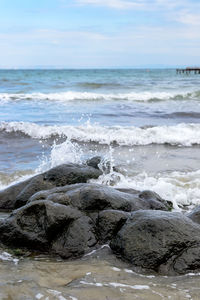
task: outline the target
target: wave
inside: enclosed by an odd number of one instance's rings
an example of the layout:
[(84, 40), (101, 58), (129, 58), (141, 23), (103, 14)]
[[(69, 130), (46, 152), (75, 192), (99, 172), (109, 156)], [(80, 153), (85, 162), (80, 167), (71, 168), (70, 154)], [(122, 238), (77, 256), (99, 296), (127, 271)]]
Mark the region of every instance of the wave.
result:
[(200, 98), (200, 91), (188, 92), (180, 92), (176, 91), (172, 92), (153, 92), (149, 91), (143, 92), (118, 93), (100, 93), (84, 92), (66, 91), (68, 92), (52, 93), (0, 93), (0, 103), (3, 104), (9, 101), (32, 100), (40, 101), (41, 100), (59, 101), (64, 102), (78, 100), (83, 101), (87, 101), (106, 100), (104, 101), (117, 100), (140, 101), (146, 102), (151, 101), (174, 100), (181, 100), (192, 99), (196, 100)]
[(116, 172), (113, 172), (108, 174), (104, 174), (95, 180), (91, 180), (91, 182), (97, 182), (95, 183), (110, 185), (110, 182), (116, 188), (130, 188), (142, 191), (147, 190), (151, 190), (157, 193), (164, 199), (171, 201), (173, 204), (174, 209), (178, 210), (187, 206), (191, 209), (195, 206), (200, 204), (200, 170), (189, 172), (183, 172), (177, 171), (169, 173), (162, 174), (150, 175), (145, 172), (137, 174), (133, 177), (128, 177)]
[(39, 125), (34, 123), (22, 122), (0, 122), (0, 132), (24, 134), (35, 139), (47, 139), (55, 137), (65, 137), (69, 140), (88, 143), (92, 142), (100, 144), (105, 144), (109, 145), (113, 144), (125, 146), (158, 144), (166, 144), (184, 146), (200, 145), (200, 124), (188, 124), (182, 123), (177, 125), (171, 126), (139, 127), (129, 126), (131, 127), (114, 126), (110, 127), (91, 124), (88, 121), (85, 125), (75, 126), (65, 125), (61, 126), (55, 125), (54, 126), (48, 125)]

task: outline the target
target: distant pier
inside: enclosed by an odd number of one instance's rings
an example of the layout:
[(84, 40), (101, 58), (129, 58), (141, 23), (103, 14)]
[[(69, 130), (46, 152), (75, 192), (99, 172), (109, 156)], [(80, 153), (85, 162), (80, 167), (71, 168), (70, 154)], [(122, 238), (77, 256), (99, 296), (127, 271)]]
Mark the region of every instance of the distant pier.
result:
[(200, 74), (200, 67), (188, 67), (183, 69), (179, 68), (181, 69), (176, 69), (176, 73), (179, 74), (184, 74), (186, 73), (187, 75), (191, 73), (198, 74)]

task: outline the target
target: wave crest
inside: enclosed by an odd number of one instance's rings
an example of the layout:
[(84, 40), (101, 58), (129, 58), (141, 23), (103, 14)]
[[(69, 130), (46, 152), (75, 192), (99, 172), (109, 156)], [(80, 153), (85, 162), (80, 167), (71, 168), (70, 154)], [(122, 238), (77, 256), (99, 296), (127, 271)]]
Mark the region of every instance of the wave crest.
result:
[(200, 124), (187, 124), (183, 123), (172, 126), (159, 126), (142, 128), (131, 126), (132, 127), (112, 126), (113, 127), (96, 125), (88, 123), (84, 125), (76, 126), (65, 125), (61, 126), (56, 125), (52, 126), (48, 125), (39, 125), (34, 123), (22, 122), (0, 122), (0, 132), (15, 133), (21, 133), (36, 139), (47, 139), (53, 137), (65, 137), (69, 140), (80, 142), (92, 142), (100, 144), (108, 144), (106, 145), (114, 144), (128, 146), (138, 145), (161, 144), (165, 144), (185, 146), (200, 145)]
[(32, 100), (40, 101), (43, 100), (58, 101), (65, 102), (77, 100), (84, 101), (92, 101), (103, 100), (107, 101), (116, 100), (141, 101), (146, 102), (151, 101), (174, 100), (195, 99), (195, 100), (200, 98), (200, 91), (188, 92), (180, 92), (176, 91), (172, 92), (155, 92), (149, 91), (141, 92), (119, 93), (102, 93), (84, 92), (66, 91), (68, 92), (52, 93), (12, 93), (0, 93), (0, 103), (5, 103), (9, 101)]

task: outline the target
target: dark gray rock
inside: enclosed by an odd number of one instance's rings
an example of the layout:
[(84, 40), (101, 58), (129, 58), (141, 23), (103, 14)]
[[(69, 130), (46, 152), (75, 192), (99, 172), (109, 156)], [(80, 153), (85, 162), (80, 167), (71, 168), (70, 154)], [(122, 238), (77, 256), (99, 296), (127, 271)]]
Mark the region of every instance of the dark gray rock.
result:
[(17, 196), (25, 187), (31, 180), (32, 179), (29, 179), (11, 186), (1, 191), (0, 192), (0, 209), (10, 210), (14, 208), (14, 206), (15, 200)]
[(30, 197), (37, 192), (41, 190), (48, 190), (55, 187), (51, 182), (44, 180), (44, 178), (43, 173), (32, 178), (18, 194), (13, 200), (14, 208), (18, 208), (24, 206), (27, 202)]
[(112, 239), (117, 233), (119, 231), (126, 221), (129, 216), (130, 218), (130, 213), (125, 212), (117, 210), (104, 210), (99, 213), (99, 218), (98, 216), (97, 224), (99, 240), (100, 242), (105, 243)]
[(140, 192), (138, 196), (139, 196), (140, 199), (143, 199), (149, 203), (150, 209), (159, 210), (161, 209), (162, 211), (162, 205), (163, 205), (169, 209), (167, 210), (171, 210), (173, 207), (173, 205), (171, 201), (168, 201), (163, 199), (156, 193), (152, 191), (147, 190), (143, 190), (145, 191)]
[(61, 186), (78, 183), (86, 183), (89, 179), (93, 178), (95, 179), (99, 177), (102, 173), (101, 171), (89, 166), (74, 164), (65, 164), (61, 165), (51, 169), (43, 174), (43, 177), (45, 181), (49, 181), (50, 182), (56, 186)]
[(83, 211), (99, 211), (103, 210), (108, 209), (120, 210), (129, 212), (141, 209), (152, 209), (169, 210), (168, 204), (166, 201), (158, 199), (159, 200), (150, 201), (149, 198), (138, 197), (133, 194), (129, 193), (121, 192), (111, 187), (104, 186), (96, 184), (74, 184), (76, 185), (65, 186), (61, 188), (57, 188), (47, 191), (43, 191), (36, 194), (31, 197), (29, 201), (34, 201), (43, 199), (48, 200), (62, 204), (71, 205)]
[(200, 224), (200, 206), (197, 206), (195, 209), (190, 212), (185, 215), (192, 220), (194, 222)]
[(53, 168), (46, 172), (42, 174), (37, 175), (23, 182), (19, 183), (4, 190), (0, 192), (0, 209), (9, 209), (18, 208), (26, 204), (29, 198), (35, 193), (41, 190), (45, 190), (60, 186), (68, 185), (82, 182), (86, 182), (92, 178), (97, 178), (103, 173), (99, 170), (85, 165), (69, 164), (64, 164), (57, 167)]
[(95, 231), (93, 222), (90, 218), (86, 216), (83, 216), (77, 220), (70, 225), (70, 226), (65, 228), (61, 233), (62, 234), (59, 233), (57, 238), (53, 241), (52, 246), (52, 251), (64, 258), (68, 258), (80, 256), (84, 254), (89, 248), (94, 246), (97, 242), (95, 235)]
[(96, 169), (99, 169), (99, 165), (102, 159), (100, 156), (96, 156), (92, 158), (87, 160), (86, 163), (87, 165)]
[(128, 188), (116, 188), (117, 191), (118, 189), (118, 191), (126, 193), (131, 194), (138, 196), (140, 192), (140, 191), (134, 189)]
[(72, 207), (54, 203), (49, 201), (36, 201), (14, 211), (9, 218), (0, 224), (0, 239), (5, 245), (22, 248), (23, 247), (33, 250), (38, 250), (42, 252), (47, 252), (59, 254), (62, 257), (68, 258), (80, 256), (97, 242), (94, 233), (94, 226), (91, 219)]
[(134, 266), (152, 270), (162, 274), (172, 275), (175, 274), (183, 274), (190, 271), (200, 270), (200, 226), (191, 221), (190, 219), (180, 213), (175, 213), (160, 211), (142, 210), (133, 213), (122, 228), (112, 240), (110, 245), (112, 250), (118, 255), (132, 263)]
[(116, 190), (123, 192), (134, 195), (144, 200), (149, 203), (149, 209), (166, 210), (162, 208), (165, 207), (170, 211), (173, 207), (173, 203), (171, 201), (165, 200), (158, 195), (158, 194), (154, 192), (149, 190), (145, 190), (141, 192), (140, 191), (128, 188), (121, 188)]

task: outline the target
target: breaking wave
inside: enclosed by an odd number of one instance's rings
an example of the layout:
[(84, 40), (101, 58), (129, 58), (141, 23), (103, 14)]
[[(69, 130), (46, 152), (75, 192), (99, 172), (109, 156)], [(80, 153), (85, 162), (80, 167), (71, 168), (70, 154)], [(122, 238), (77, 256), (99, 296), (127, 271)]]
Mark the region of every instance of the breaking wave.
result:
[(200, 91), (188, 92), (181, 92), (176, 91), (172, 92), (167, 91), (159, 92), (148, 91), (140, 92), (118, 93), (100, 93), (86, 92), (66, 91), (68, 92), (52, 93), (39, 93), (41, 92), (35, 93), (0, 93), (0, 103), (5, 103), (12, 100), (16, 101), (25, 100), (44, 100), (59, 101), (64, 102), (78, 100), (92, 101), (99, 100), (121, 100), (138, 101), (142, 101), (146, 102), (151, 101), (174, 100), (195, 99), (200, 99)]
[(94, 182), (101, 184), (111, 185), (117, 188), (129, 188), (142, 191), (147, 190), (151, 190), (159, 194), (163, 198), (172, 202), (174, 209), (178, 210), (184, 207), (188, 207), (191, 209), (195, 206), (200, 204), (200, 170), (189, 172), (184, 172), (178, 171), (160, 174), (160, 173), (153, 175), (148, 174), (145, 172), (143, 172), (131, 177), (123, 175), (114, 171), (108, 174), (104, 174), (96, 180), (90, 180)]
[(39, 125), (35, 123), (23, 122), (0, 122), (0, 132), (24, 134), (35, 139), (46, 139), (54, 137), (63, 137), (73, 141), (90, 143), (90, 142), (109, 145), (113, 144), (125, 146), (158, 144), (166, 144), (184, 146), (200, 145), (200, 124), (187, 124), (183, 123), (172, 126), (163, 126), (147, 127), (143, 128), (131, 126), (130, 127), (114, 126), (103, 126), (87, 123), (85, 125), (75, 126), (65, 125), (61, 126), (55, 125), (54, 126), (48, 125)]

